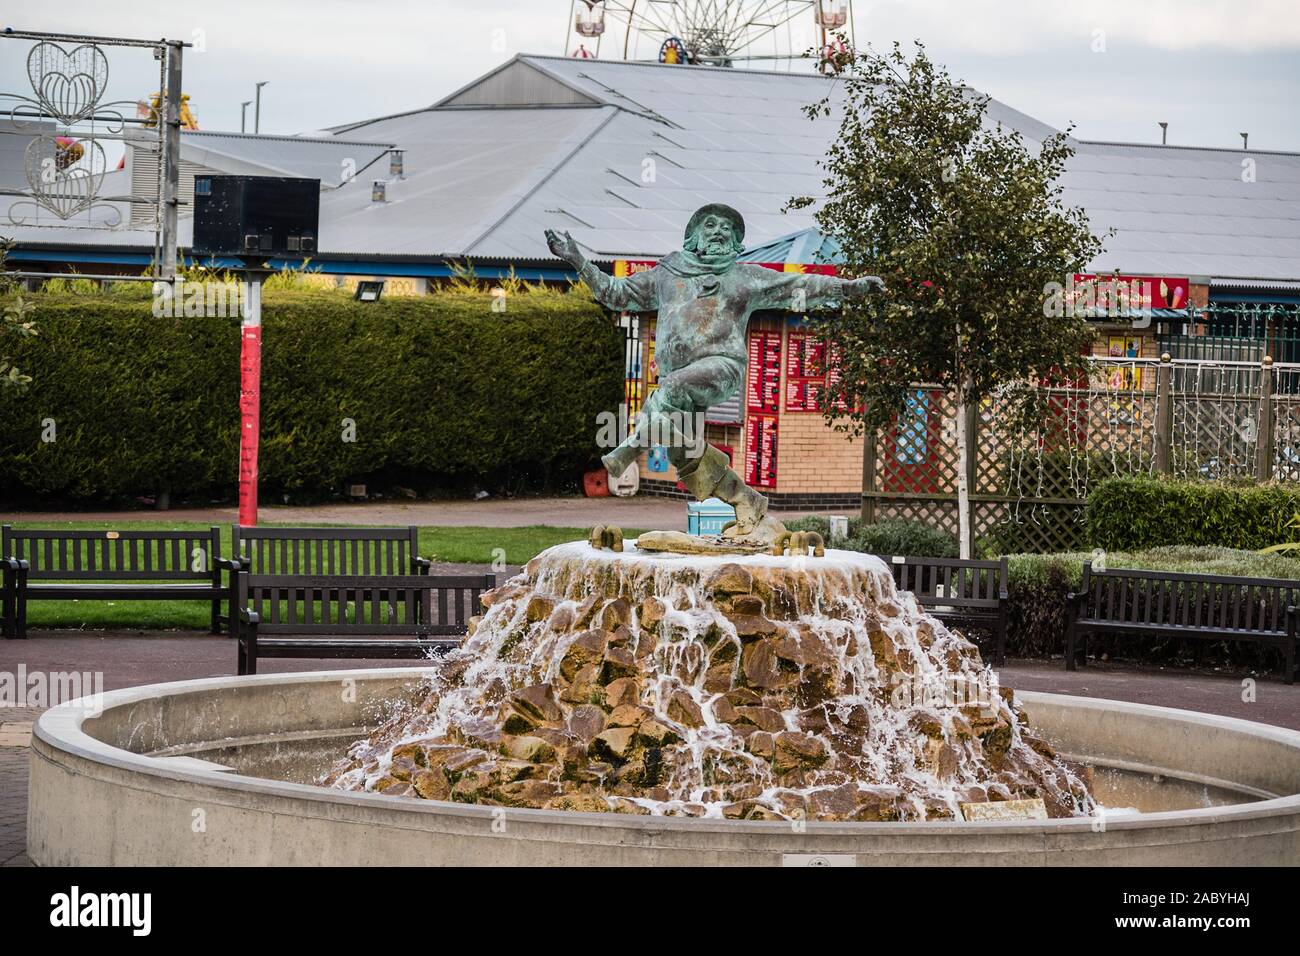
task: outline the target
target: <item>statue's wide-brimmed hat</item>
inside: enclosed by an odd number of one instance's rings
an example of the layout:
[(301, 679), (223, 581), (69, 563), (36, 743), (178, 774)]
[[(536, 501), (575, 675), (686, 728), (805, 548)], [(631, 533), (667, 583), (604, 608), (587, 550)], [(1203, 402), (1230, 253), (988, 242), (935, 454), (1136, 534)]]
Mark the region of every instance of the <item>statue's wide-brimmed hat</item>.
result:
[(695, 230), (701, 221), (710, 215), (717, 215), (729, 220), (736, 235), (737, 243), (744, 239), (745, 227), (743, 217), (738, 211), (727, 205), (719, 203), (710, 203), (697, 210), (690, 219), (686, 227), (684, 236), (689, 237)]

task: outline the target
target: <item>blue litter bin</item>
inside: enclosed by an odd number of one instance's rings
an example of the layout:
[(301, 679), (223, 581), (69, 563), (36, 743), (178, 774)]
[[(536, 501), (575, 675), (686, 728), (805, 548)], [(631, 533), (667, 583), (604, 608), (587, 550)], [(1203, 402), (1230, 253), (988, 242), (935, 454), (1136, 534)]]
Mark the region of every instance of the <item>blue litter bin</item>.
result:
[(691, 535), (700, 536), (715, 536), (720, 534), (727, 523), (736, 519), (735, 510), (731, 505), (717, 498), (709, 498), (702, 502), (688, 502), (688, 530)]

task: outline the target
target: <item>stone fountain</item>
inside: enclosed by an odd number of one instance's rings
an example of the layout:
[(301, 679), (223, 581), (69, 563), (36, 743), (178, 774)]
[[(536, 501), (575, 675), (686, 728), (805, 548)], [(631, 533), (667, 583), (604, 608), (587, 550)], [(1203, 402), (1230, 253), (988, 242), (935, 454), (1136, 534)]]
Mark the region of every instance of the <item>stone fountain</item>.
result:
[(549, 549), (529, 563), (521, 575), (483, 597), (486, 610), (461, 648), (446, 657), (415, 709), (394, 716), (332, 768), (321, 783), (349, 790), (500, 806), (760, 820), (954, 821), (997, 804), (1035, 807), (1054, 819), (1089, 815), (1095, 806), (1087, 787), (1088, 770), (1063, 760), (1029, 729), (1023, 710), (982, 663), (975, 645), (924, 614), (910, 594), (898, 592), (880, 560), (850, 552), (787, 556), (687, 556), (628, 549), (616, 552), (578, 542)]

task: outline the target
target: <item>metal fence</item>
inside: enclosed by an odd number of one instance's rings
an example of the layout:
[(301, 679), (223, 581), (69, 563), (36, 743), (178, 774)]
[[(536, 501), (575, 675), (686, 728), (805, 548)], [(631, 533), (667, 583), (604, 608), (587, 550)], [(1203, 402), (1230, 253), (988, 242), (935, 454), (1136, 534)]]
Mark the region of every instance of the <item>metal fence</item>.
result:
[(1251, 362), (1259, 363), (1267, 355), (1282, 363), (1300, 363), (1300, 305), (1276, 303), (1216, 302), (1204, 308), (1190, 311), (1186, 319), (1179, 321), (1162, 320), (1157, 335), (1158, 350), (1168, 353), (1175, 359)]
[[(1083, 509), (1091, 484), (1106, 477), (1165, 474), (1186, 478), (1300, 481), (1300, 363), (1275, 363), (1266, 357), (1257, 362), (1193, 359), (1091, 358), (1087, 381), (1072, 387), (1039, 387), (1036, 417), (1026, 422), (1000, 397), (968, 410), (974, 453), (968, 463), (974, 533), (999, 551), (1063, 551), (1083, 546)], [(868, 518), (901, 517), (920, 519), (955, 534), (958, 522), (956, 505), (957, 467), (955, 403), (952, 395), (934, 386), (919, 385), (893, 427), (878, 434), (864, 464), (864, 509)]]

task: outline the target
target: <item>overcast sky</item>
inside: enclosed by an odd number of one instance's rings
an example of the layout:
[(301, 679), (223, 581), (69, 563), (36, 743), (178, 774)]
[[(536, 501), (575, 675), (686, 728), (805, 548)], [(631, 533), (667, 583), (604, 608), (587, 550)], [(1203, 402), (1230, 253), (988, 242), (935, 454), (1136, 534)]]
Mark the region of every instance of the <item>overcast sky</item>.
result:
[[(1252, 148), (1300, 151), (1300, 0), (854, 0), (858, 44), (885, 48), (892, 40), (922, 39), (955, 76), (1024, 112), (1060, 128), (1073, 121), (1081, 138), (1159, 142), (1158, 120), (1169, 121), (1169, 143), (1240, 148), (1239, 131), (1249, 131)], [(253, 81), (265, 79), (261, 131), (290, 134), (427, 105), (518, 52), (561, 54), (571, 33), (570, 0), (389, 0), (380, 4), (339, 0), (172, 0), (166, 3), (68, 0), (44, 4), (2, 0), (0, 25), (21, 29), (115, 36), (182, 38), (202, 46), (185, 52), (184, 86), (202, 129), (239, 130), (241, 100), (253, 99)], [(134, 100), (157, 89), (157, 71), (147, 52), (119, 51), (111, 57), (110, 97)], [(27, 43), (0, 40), (0, 91), (27, 92), (23, 58)], [(792, 40), (812, 35), (810, 11), (791, 25)], [(643, 58), (652, 52), (649, 41), (637, 50)]]

